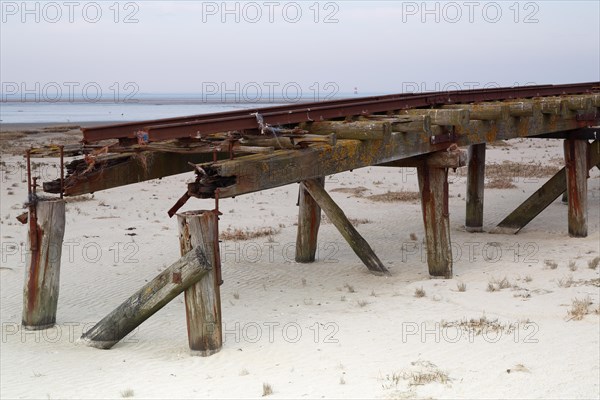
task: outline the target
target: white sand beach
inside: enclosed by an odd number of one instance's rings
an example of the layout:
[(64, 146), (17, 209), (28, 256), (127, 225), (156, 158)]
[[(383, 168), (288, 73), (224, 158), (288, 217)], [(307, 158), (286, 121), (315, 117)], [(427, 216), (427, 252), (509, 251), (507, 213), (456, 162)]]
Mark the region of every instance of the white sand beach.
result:
[[(27, 228), (16, 221), (27, 195), (23, 157), (7, 153), (2, 154), (1, 219), (0, 319), (2, 324), (0, 397), (32, 399), (103, 398), (262, 398), (264, 383), (271, 386), (270, 398), (418, 398), (600, 398), (600, 267), (590, 268), (600, 252), (600, 171), (590, 170), (588, 238), (569, 238), (567, 231), (567, 206), (558, 199), (515, 236), (487, 233), (501, 220), (550, 177), (513, 176), (514, 188), (485, 190), (484, 233), (465, 232), (465, 172), (450, 173), (450, 217), (454, 250), (454, 279), (429, 279), (423, 246), (423, 225), (419, 201), (376, 202), (369, 196), (391, 192), (417, 192), (416, 170), (370, 167), (327, 177), (325, 186), (391, 272), (391, 278), (371, 275), (333, 226), (325, 220), (320, 228), (318, 261), (309, 265), (294, 262), (298, 184), (220, 201), (220, 232), (273, 228), (270, 235), (249, 240), (222, 240), (221, 254), (224, 283), (221, 288), (225, 342), (222, 351), (208, 358), (189, 355), (183, 295), (171, 302), (111, 350), (98, 350), (78, 342), (80, 335), (179, 257), (177, 223), (166, 214), (193, 177), (192, 172), (68, 199), (56, 328), (31, 333), (20, 328)], [(562, 140), (517, 139), (487, 147), (488, 166), (507, 161), (560, 169), (562, 161)], [(44, 180), (55, 179), (57, 172), (55, 159), (38, 159)], [(214, 201), (191, 199), (182, 210), (213, 209)], [(570, 315), (574, 302), (581, 301), (581, 314)]]

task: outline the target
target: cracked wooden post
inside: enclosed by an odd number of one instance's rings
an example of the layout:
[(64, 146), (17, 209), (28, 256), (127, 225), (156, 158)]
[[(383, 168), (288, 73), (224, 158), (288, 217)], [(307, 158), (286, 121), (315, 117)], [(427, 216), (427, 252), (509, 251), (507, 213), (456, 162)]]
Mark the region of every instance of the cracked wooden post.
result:
[(303, 182), (306, 189), (325, 214), (346, 240), (353, 250), (372, 273), (389, 275), (389, 272), (363, 237), (357, 231), (352, 225), (338, 205), (333, 200), (316, 179), (309, 179)]
[(220, 264), (218, 234), (218, 216), (216, 211), (190, 211), (177, 214), (181, 252), (182, 256), (196, 247), (200, 246), (209, 258), (213, 267), (205, 277), (185, 290), (186, 319), (189, 345), (193, 355), (209, 356), (219, 351), (222, 347), (222, 338), (221, 311), (219, 274)]
[(568, 209), (568, 228), (569, 236), (574, 237), (587, 237), (587, 199), (588, 151), (588, 142), (583, 140), (568, 139), (564, 141), (564, 151), (567, 187)]
[(465, 228), (467, 232), (482, 232), (483, 222), (484, 189), (485, 171), (485, 162), (486, 144), (482, 143), (469, 146), (468, 151), (468, 164), (467, 181), (466, 204), (466, 213)]
[(430, 276), (442, 276), (446, 278), (452, 278), (452, 256), (450, 234), (448, 203), (448, 183), (447, 179), (448, 173), (448, 168), (436, 168), (425, 165), (417, 168), (419, 187), (421, 195), (422, 210), (424, 223), (427, 251), (427, 259)]
[(23, 301), (22, 324), (25, 329), (32, 330), (37, 330), (49, 328), (55, 325), (59, 290), (59, 281), (61, 257), (61, 253), (65, 228), (65, 200), (55, 199), (57, 200), (40, 200), (30, 207), (28, 218), (29, 227), (28, 234), (25, 283), (23, 293)]
[[(315, 261), (315, 257), (318, 245), (317, 240), (321, 217), (321, 209), (306, 188), (302, 181), (299, 186), (299, 194), (298, 203), (299, 209), (295, 261), (303, 263), (307, 263)], [(324, 187), (325, 177), (315, 178), (315, 181), (322, 187)]]

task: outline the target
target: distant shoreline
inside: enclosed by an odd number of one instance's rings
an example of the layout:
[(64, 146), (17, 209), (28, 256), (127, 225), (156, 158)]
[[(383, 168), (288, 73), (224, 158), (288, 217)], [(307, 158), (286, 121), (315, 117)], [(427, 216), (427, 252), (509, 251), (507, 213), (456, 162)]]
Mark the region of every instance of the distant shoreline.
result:
[(59, 127), (74, 127), (74, 129), (78, 129), (78, 127), (87, 127), (113, 124), (129, 122), (136, 122), (134, 121), (79, 121), (75, 122), (68, 123), (56, 122), (39, 122), (31, 123), (27, 122), (13, 123), (4, 123), (0, 122), (0, 131), (4, 132), (20, 130), (39, 130), (44, 128)]

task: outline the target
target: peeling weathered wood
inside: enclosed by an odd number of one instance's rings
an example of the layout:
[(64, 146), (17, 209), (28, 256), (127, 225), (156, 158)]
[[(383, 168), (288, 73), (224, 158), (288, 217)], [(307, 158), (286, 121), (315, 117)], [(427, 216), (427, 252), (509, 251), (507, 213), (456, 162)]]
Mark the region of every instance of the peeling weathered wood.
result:
[(593, 105), (593, 101), (592, 97), (588, 96), (564, 96), (563, 99), (568, 109), (574, 111), (583, 111), (592, 109)]
[(469, 232), (481, 232), (483, 228), (484, 184), (485, 178), (485, 164), (486, 144), (482, 143), (469, 146), (468, 153), (467, 187), (466, 196), (466, 212), (465, 229)]
[(469, 118), (472, 120), (492, 120), (505, 119), (510, 116), (508, 104), (491, 102), (490, 103), (472, 104), (460, 104), (446, 105), (441, 108), (446, 109), (463, 109), (469, 111)]
[(428, 115), (411, 115), (409, 116), (401, 117), (391, 122), (391, 128), (393, 132), (423, 132), (427, 134), (431, 134), (432, 125), (432, 118)]
[(209, 356), (219, 351), (222, 347), (222, 326), (219, 273), (220, 265), (218, 234), (218, 217), (215, 211), (203, 211), (188, 211), (177, 215), (179, 231), (180, 248), (182, 256), (197, 247), (201, 248), (206, 256), (210, 257), (213, 268), (198, 282), (187, 288), (184, 293), (185, 297), (186, 317), (189, 347), (194, 355)]
[(562, 100), (558, 97), (550, 97), (548, 98), (542, 98), (540, 101), (540, 110), (542, 114), (555, 115), (561, 115), (561, 104)]
[(82, 341), (90, 346), (103, 349), (109, 349), (151, 316), (189, 287), (202, 279), (212, 268), (212, 256), (204, 252), (201, 246), (198, 246), (170, 266), (125, 301), (89, 330), (82, 335)]
[(446, 278), (452, 278), (452, 253), (451, 249), (449, 215), (448, 204), (448, 182), (447, 180), (448, 170), (444, 168), (431, 168), (427, 166), (417, 167), (417, 172), (420, 192), (427, 250), (427, 261), (430, 275), (435, 276), (442, 276)]
[[(499, 233), (516, 234), (563, 193), (566, 191), (567, 183), (565, 168), (562, 168), (541, 187), (498, 224), (498, 226), (492, 230), (492, 233)], [(588, 165), (588, 170), (596, 166), (600, 168), (600, 141), (595, 141), (590, 146), (589, 154), (590, 158)]]
[(401, 114), (412, 115), (428, 115), (431, 119), (431, 123), (435, 125), (454, 126), (464, 126), (468, 124), (470, 118), (468, 110), (462, 108), (456, 109), (447, 109), (413, 109), (401, 111)]
[(310, 179), (303, 182), (304, 186), (314, 200), (327, 216), (332, 223), (338, 230), (353, 250), (372, 273), (381, 274), (389, 275), (389, 272), (365, 240), (352, 225), (341, 209), (333, 200), (321, 185), (319, 181), (315, 179)]
[[(317, 203), (312, 197), (306, 188), (303, 182), (300, 182), (299, 188), (298, 207), (299, 205), (298, 224), (295, 260), (302, 263), (314, 262), (318, 246), (317, 238), (321, 219), (321, 209)], [(325, 177), (319, 177), (314, 180), (322, 187), (324, 187)]]
[(506, 104), (509, 109), (510, 116), (515, 117), (529, 117), (541, 114), (541, 103), (537, 101), (529, 100), (522, 100), (524, 101), (507, 102)]
[(306, 130), (313, 134), (322, 134), (320, 135), (335, 133), (338, 139), (371, 140), (381, 140), (387, 132), (390, 132), (390, 125), (388, 122), (374, 121), (354, 121), (350, 122), (342, 121), (321, 121), (315, 122), (302, 123), (299, 125), (300, 129)]
[(28, 217), (29, 227), (27, 244), (26, 269), (25, 282), (23, 292), (22, 324), (25, 329), (32, 330), (45, 329), (53, 326), (56, 321), (57, 306), (59, 294), (59, 283), (61, 259), (61, 253), (65, 228), (65, 201), (58, 200), (39, 200), (32, 207), (36, 210), (31, 210)]
[(564, 143), (564, 151), (566, 174), (566, 181), (568, 197), (568, 228), (569, 236), (574, 237), (587, 237), (587, 183), (588, 169), (587, 167), (588, 157), (587, 153), (588, 145), (587, 141), (567, 139)]

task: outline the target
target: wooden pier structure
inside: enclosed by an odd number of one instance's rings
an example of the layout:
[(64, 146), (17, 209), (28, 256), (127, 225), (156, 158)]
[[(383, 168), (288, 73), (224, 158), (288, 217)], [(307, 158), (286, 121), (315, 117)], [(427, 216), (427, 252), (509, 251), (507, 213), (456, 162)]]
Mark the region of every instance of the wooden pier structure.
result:
[[(568, 200), (568, 232), (571, 237), (587, 236), (587, 180), (589, 168), (600, 167), (600, 139), (597, 134), (600, 123), (600, 82), (533, 86), (416, 94), (403, 94), (298, 104), (84, 128), (82, 146), (66, 147), (63, 154), (84, 156), (66, 164), (66, 177), (43, 183), (43, 191), (68, 196), (79, 195), (185, 172), (195, 171), (196, 180), (182, 188), (182, 196), (168, 212), (169, 216), (177, 215), (179, 223), (181, 258), (135, 293), (82, 336), (93, 347), (109, 348), (175, 297), (184, 291), (190, 348), (194, 354), (209, 355), (221, 350), (222, 342), (219, 286), (222, 282), (218, 240), (219, 200), (295, 183), (299, 183), (299, 202), (296, 262), (314, 262), (322, 210), (370, 272), (384, 276), (390, 273), (372, 249), (329, 195), (324, 184), (324, 176), (368, 166), (416, 167), (423, 215), (429, 275), (452, 279), (451, 233), (448, 206), (448, 169), (468, 166), (465, 229), (470, 232), (482, 232), (484, 217), (484, 187), (486, 143), (516, 138), (546, 138), (563, 140), (565, 166), (496, 227), (495, 232), (516, 233), (566, 191)], [(24, 294), (23, 325), (30, 329), (43, 329), (55, 323), (60, 256), (46, 265), (43, 257), (29, 259)], [(29, 227), (32, 249), (45, 252), (49, 243), (61, 242), (64, 229), (64, 203), (60, 200), (38, 200), (34, 192), (30, 199)], [(190, 198), (215, 199), (215, 209), (176, 214)], [(57, 229), (46, 229), (44, 224), (50, 219)], [(44, 279), (39, 278), (45, 270), (53, 272)]]

